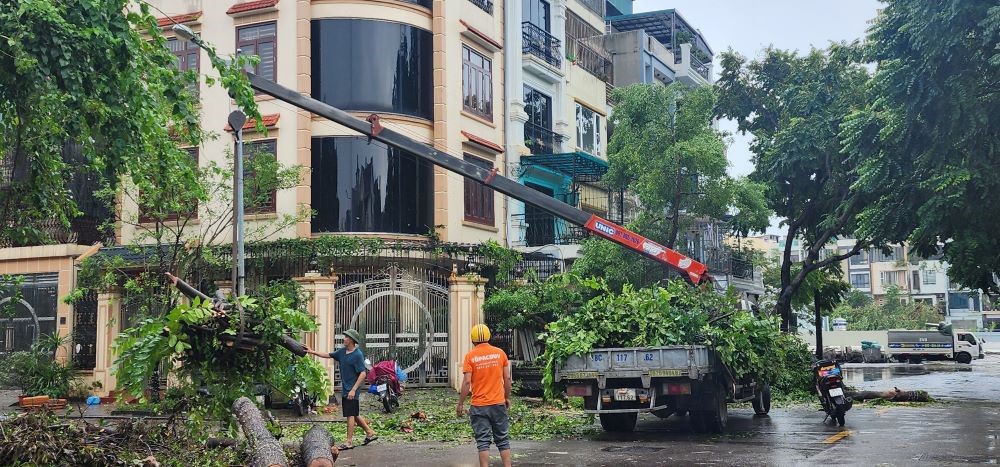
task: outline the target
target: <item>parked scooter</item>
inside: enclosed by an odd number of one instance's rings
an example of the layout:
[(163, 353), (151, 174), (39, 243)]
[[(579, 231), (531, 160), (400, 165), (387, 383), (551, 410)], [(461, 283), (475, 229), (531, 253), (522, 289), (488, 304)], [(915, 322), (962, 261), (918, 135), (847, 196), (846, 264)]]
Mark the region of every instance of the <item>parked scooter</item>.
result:
[(828, 360), (818, 360), (813, 366), (814, 386), (827, 417), (835, 421), (841, 426), (845, 426), (845, 414), (853, 405), (852, 399), (845, 395), (844, 391), (841, 366), (836, 362)]
[(394, 360), (386, 360), (372, 366), (370, 362), (366, 360), (366, 367), (368, 367), (367, 381), (369, 384), (369, 392), (377, 397), (382, 404), (386, 413), (391, 413), (399, 409), (399, 400), (403, 391), (402, 384), (405, 380), (405, 375)]

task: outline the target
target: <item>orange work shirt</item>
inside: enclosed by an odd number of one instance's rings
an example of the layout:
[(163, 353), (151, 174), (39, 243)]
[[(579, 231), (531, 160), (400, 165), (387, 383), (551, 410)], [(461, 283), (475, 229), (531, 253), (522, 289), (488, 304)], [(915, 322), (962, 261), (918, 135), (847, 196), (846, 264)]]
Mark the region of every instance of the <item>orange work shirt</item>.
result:
[(471, 405), (479, 407), (501, 404), (505, 403), (506, 398), (503, 383), (503, 371), (509, 364), (507, 356), (504, 351), (487, 343), (477, 344), (465, 357), (462, 372), (471, 374), (472, 399)]

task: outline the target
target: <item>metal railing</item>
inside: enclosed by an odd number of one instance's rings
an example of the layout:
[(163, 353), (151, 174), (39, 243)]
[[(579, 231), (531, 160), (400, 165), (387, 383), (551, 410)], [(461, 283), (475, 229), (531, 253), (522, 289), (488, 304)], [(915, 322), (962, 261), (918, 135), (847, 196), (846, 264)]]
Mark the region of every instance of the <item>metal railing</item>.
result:
[(524, 123), (524, 132), (525, 144), (533, 154), (555, 154), (560, 152), (560, 145), (565, 139), (565, 137), (539, 125), (528, 122)]
[(692, 53), (690, 56), (691, 65), (690, 63), (691, 68), (695, 70), (698, 74), (707, 80), (710, 80), (710, 72), (708, 64), (704, 63), (699, 59)]
[(613, 70), (612, 61), (593, 48), (578, 40), (569, 43), (569, 53), (578, 65), (606, 83), (613, 82)]
[(755, 267), (753, 262), (736, 254), (734, 254), (731, 260), (731, 273), (733, 277), (750, 281), (754, 281)]
[(492, 15), (493, 13), (493, 2), (490, 0), (469, 0), (470, 2), (484, 11)]
[(560, 67), (562, 58), (561, 47), (561, 41), (543, 29), (530, 22), (522, 22), (522, 52), (531, 54), (556, 67)]
[(513, 226), (525, 229), (525, 237), (511, 241), (514, 246), (535, 247), (549, 245), (571, 245), (580, 243), (590, 235), (581, 227), (570, 224), (550, 214), (542, 212), (532, 212), (512, 215)]

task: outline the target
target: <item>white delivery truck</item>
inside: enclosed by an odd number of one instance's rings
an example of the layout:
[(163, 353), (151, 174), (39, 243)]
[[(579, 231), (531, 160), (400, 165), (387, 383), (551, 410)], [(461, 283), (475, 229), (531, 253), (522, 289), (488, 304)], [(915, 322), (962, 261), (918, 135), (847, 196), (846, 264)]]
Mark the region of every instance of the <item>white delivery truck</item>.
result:
[(937, 325), (928, 324), (929, 328), (935, 325), (937, 329), (919, 330), (889, 330), (886, 356), (901, 362), (920, 363), (926, 360), (952, 360), (965, 364), (971, 363), (973, 359), (984, 359), (983, 341), (970, 331), (952, 330), (952, 326), (942, 323)]

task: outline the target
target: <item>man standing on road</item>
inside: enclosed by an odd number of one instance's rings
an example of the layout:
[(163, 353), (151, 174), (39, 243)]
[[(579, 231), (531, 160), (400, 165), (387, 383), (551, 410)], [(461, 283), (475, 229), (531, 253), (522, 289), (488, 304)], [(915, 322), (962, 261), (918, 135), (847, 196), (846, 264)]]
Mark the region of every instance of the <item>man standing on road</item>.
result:
[(344, 346), (333, 352), (327, 353), (312, 350), (306, 347), (307, 353), (323, 358), (332, 358), (340, 364), (342, 387), (342, 404), (343, 414), (347, 420), (347, 431), (345, 443), (338, 448), (342, 450), (353, 449), (353, 437), (356, 424), (365, 431), (366, 435), (363, 445), (367, 445), (378, 438), (365, 419), (359, 415), (360, 407), (358, 398), (360, 386), (365, 379), (366, 375), (365, 356), (358, 346), (361, 341), (359, 334), (355, 329), (348, 329), (344, 334)]
[(464, 404), (471, 391), (472, 396), (469, 414), (479, 453), (479, 463), (481, 467), (487, 467), (489, 463), (489, 452), (491, 441), (498, 447), (504, 467), (511, 467), (511, 455), (508, 435), (509, 423), (508, 411), (510, 404), (512, 382), (511, 373), (507, 355), (502, 350), (488, 344), (491, 334), (489, 328), (483, 324), (477, 324), (471, 330), (471, 340), (476, 347), (465, 356), (463, 367), (463, 380), (456, 410), (457, 416), (462, 417), (465, 409)]

